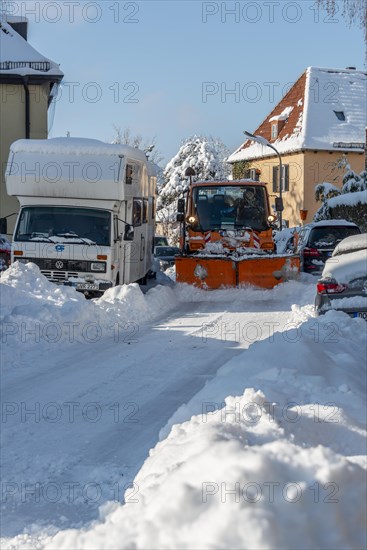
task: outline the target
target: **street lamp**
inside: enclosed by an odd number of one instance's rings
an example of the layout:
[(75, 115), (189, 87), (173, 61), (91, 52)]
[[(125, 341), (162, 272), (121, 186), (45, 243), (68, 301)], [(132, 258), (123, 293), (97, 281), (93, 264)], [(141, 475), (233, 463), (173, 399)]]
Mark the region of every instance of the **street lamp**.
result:
[(282, 230), (282, 212), (284, 208), (283, 204), (282, 191), (282, 170), (283, 172), (282, 165), (281, 156), (277, 149), (267, 140), (263, 137), (258, 135), (251, 134), (250, 132), (244, 131), (245, 136), (250, 139), (260, 144), (268, 147), (274, 150), (279, 160), (279, 181), (280, 185), (279, 190), (279, 198), (276, 198), (275, 204), (276, 210), (279, 214), (279, 222), (280, 230)]

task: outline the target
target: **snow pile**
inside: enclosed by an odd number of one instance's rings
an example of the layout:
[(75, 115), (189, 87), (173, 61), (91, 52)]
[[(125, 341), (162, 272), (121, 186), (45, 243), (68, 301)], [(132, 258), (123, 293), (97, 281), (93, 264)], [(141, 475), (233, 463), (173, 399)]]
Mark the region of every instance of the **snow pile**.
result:
[[(144, 296), (137, 285), (113, 288), (98, 300), (88, 301), (72, 289), (55, 287), (42, 276), (36, 266), (15, 263), (1, 278), (3, 336), (2, 389), (6, 402), (7, 421), (3, 423), (3, 474), (7, 499), (2, 502), (7, 519), (2, 549), (65, 549), (228, 548), (357, 549), (366, 547), (364, 524), (366, 513), (365, 476), (366, 419), (365, 322), (335, 311), (315, 319), (312, 308), (315, 286), (293, 281), (270, 290), (236, 289), (206, 292), (186, 285), (155, 287)], [(106, 337), (92, 347), (79, 341), (55, 350), (45, 336), (33, 348), (28, 340), (21, 347), (11, 331), (22, 324), (82, 322), (97, 323), (145, 322), (178, 305), (181, 313), (147, 327), (140, 342), (114, 341)], [(22, 400), (29, 410), (40, 402), (42, 413), (41, 422), (22, 421), (14, 409)], [(138, 404), (139, 423), (115, 422), (116, 404), (131, 417), (131, 409), (121, 408), (133, 400)], [(64, 415), (67, 405), (77, 405), (74, 421), (55, 422), (43, 412), (55, 413), (57, 404)], [(248, 343), (223, 339), (223, 332), (238, 330), (243, 335), (251, 324), (256, 336)], [(93, 481), (105, 498), (91, 502), (80, 489)], [(134, 487), (126, 491), (124, 506), (114, 492), (117, 480), (121, 489), (134, 471)], [(34, 503), (30, 492), (37, 484), (50, 489), (49, 498)], [(86, 422), (83, 405), (102, 411), (101, 422)], [(70, 504), (65, 487), (76, 486), (77, 499)], [(62, 489), (62, 498), (53, 501), (55, 486)], [(28, 491), (24, 501), (19, 497), (22, 482)], [(98, 521), (92, 513), (103, 502)], [(206, 358), (218, 363), (211, 371)], [(8, 494), (17, 490), (18, 500)], [(146, 459), (136, 477), (137, 467)], [(162, 440), (156, 445), (159, 429)], [(52, 340), (52, 330), (45, 333)]]
[(134, 491), (127, 490), (125, 506), (108, 504), (102, 509), (100, 520), (85, 528), (61, 531), (55, 535), (34, 538), (20, 534), (14, 541), (4, 542), (3, 548), (101, 549), (192, 548), (212, 548), (265, 549), (282, 548), (357, 549), (366, 547), (365, 529), (366, 497), (364, 459), (366, 432), (365, 321), (351, 320), (346, 315), (332, 312), (317, 321), (310, 319), (303, 324), (301, 313), (294, 310), (298, 325), (285, 336), (284, 332), (274, 334), (271, 338), (255, 344), (222, 367), (217, 376), (194, 397), (181, 413), (181, 424), (174, 425), (168, 436), (155, 447), (134, 481)]
[[(24, 264), (15, 261), (1, 276), (1, 291), (0, 320), (10, 335), (6, 339), (10, 347), (14, 344), (13, 337), (21, 338), (21, 327), (26, 326), (28, 330), (35, 329), (40, 330), (44, 341), (50, 343), (61, 343), (70, 341), (70, 330), (72, 325), (76, 342), (83, 340), (81, 332), (88, 326), (93, 326), (104, 335), (111, 335), (116, 324), (137, 323), (142, 324), (157, 317), (177, 305), (177, 299), (169, 286), (158, 286), (143, 294), (138, 284), (124, 285), (108, 289), (101, 298), (91, 301), (85, 299), (84, 295), (69, 287), (56, 285), (48, 281), (41, 273), (38, 267), (34, 263)], [(38, 341), (29, 336), (28, 342)]]

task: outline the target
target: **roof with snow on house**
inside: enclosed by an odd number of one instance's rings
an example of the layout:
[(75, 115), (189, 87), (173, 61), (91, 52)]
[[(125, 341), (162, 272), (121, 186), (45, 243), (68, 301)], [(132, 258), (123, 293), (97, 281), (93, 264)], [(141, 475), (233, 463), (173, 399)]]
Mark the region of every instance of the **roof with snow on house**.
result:
[[(350, 69), (333, 69), (309, 67), (302, 75), (256, 130), (254, 134), (261, 136), (267, 140), (282, 154), (304, 150), (351, 151), (363, 152), (365, 145), (365, 130), (367, 122), (367, 73)], [(247, 160), (275, 155), (271, 149), (258, 143), (247, 140), (227, 159), (230, 163), (242, 160)], [(273, 122), (278, 122), (278, 135), (276, 139), (272, 139), (271, 128)]]
[(59, 80), (64, 76), (58, 64), (45, 57), (34, 48), (21, 36), (3, 19), (0, 22), (0, 75), (5, 75), (10, 74), (22, 76), (37, 75), (55, 77)]

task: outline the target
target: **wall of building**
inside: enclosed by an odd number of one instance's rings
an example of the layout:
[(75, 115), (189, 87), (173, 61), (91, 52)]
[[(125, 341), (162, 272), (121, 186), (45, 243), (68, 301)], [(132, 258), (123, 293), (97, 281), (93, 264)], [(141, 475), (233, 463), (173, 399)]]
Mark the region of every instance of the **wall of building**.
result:
[[(19, 210), (19, 203), (15, 197), (9, 197), (6, 192), (5, 175), (5, 170), (8, 158), (11, 143), (15, 141), (26, 137), (25, 122), (25, 94), (24, 87), (21, 85), (0, 83), (0, 156), (1, 178), (0, 201), (0, 217), (3, 217)], [(47, 82), (41, 84), (29, 86), (30, 96), (30, 137), (34, 139), (46, 139), (48, 134), (47, 129), (48, 122), (47, 117), (49, 89), (49, 83)], [(16, 218), (17, 217), (13, 216), (8, 219), (8, 234), (12, 234)]]
[[(284, 206), (283, 219), (287, 221), (290, 226), (300, 225), (300, 209), (308, 210), (306, 224), (312, 221), (314, 215), (321, 205), (314, 200), (315, 185), (326, 181), (332, 183), (338, 187), (342, 186), (342, 179), (346, 169), (342, 166), (338, 168), (337, 164), (343, 155), (341, 151), (330, 152), (324, 151), (306, 151), (282, 156), (282, 163), (289, 166), (289, 191), (283, 192), (283, 198)], [(274, 205), (277, 194), (273, 193), (273, 166), (279, 166), (279, 159), (275, 156), (254, 160), (249, 163), (249, 168), (256, 168), (261, 171), (260, 180), (268, 184), (268, 190), (270, 197), (270, 204)], [(354, 171), (361, 172), (365, 165), (365, 157), (363, 153), (356, 153), (345, 153), (345, 157)]]
[[(284, 204), (283, 219), (289, 223), (289, 226), (299, 225), (300, 222), (299, 211), (303, 206), (303, 185), (304, 161), (302, 152), (297, 154), (282, 155), (282, 163), (289, 166), (289, 190), (283, 193), (283, 200)], [(271, 208), (275, 203), (275, 198), (279, 195), (273, 192), (273, 166), (279, 167), (279, 159), (275, 156), (255, 160), (250, 163), (251, 168), (258, 168), (261, 172), (259, 180), (268, 184), (268, 190), (270, 198), (270, 202)]]

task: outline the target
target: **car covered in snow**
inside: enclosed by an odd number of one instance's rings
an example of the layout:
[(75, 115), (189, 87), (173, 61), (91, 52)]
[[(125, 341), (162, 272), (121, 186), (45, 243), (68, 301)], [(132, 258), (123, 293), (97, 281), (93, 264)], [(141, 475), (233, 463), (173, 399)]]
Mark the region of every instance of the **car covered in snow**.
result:
[(322, 273), (326, 260), (331, 257), (335, 248), (340, 241), (350, 236), (360, 234), (361, 232), (358, 226), (354, 223), (343, 220), (323, 220), (325, 221), (316, 222), (305, 225), (298, 231), (297, 244), (297, 251), (300, 255), (300, 263), (301, 271), (317, 275)]
[(335, 249), (331, 257), (327, 260), (321, 277), (317, 283), (317, 293), (315, 301), (316, 311), (320, 314), (330, 310), (336, 310), (343, 311), (353, 317), (358, 317), (367, 320), (367, 233), (348, 237), (340, 242)]
[(163, 269), (167, 269), (175, 264), (175, 257), (181, 254), (180, 248), (173, 246), (156, 246), (154, 249), (154, 257), (158, 266)]
[(170, 246), (168, 240), (166, 236), (159, 235), (155, 235), (154, 238), (154, 247), (159, 246)]

